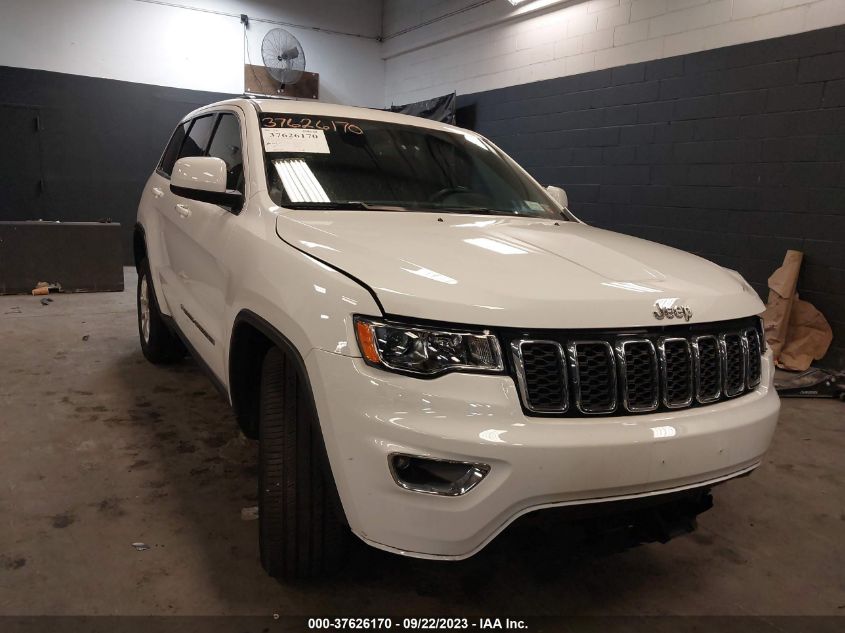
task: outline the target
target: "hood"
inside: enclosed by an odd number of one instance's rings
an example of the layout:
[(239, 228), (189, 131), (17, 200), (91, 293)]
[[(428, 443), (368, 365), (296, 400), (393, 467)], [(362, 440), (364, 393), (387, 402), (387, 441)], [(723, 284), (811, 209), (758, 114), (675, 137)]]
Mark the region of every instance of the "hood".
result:
[(430, 213), (371, 211), (281, 211), (276, 219), (278, 236), (294, 247), (361, 280), (374, 291), (388, 315), (485, 326), (532, 328), (604, 328), (678, 324), (679, 320), (655, 320), (656, 304), (665, 308), (686, 305), (691, 313), (690, 323), (724, 320), (761, 313), (764, 307), (757, 295), (734, 273), (704, 259), (673, 248), (577, 223), (542, 219)]

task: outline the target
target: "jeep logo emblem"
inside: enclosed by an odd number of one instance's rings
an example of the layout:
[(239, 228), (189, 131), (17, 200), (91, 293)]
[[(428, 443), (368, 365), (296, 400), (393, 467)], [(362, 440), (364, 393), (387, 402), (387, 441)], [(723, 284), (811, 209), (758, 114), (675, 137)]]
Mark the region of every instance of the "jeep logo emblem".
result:
[(690, 307), (683, 305), (672, 307), (663, 307), (656, 303), (655, 306), (654, 316), (656, 320), (671, 319), (683, 319), (689, 322), (693, 315)]

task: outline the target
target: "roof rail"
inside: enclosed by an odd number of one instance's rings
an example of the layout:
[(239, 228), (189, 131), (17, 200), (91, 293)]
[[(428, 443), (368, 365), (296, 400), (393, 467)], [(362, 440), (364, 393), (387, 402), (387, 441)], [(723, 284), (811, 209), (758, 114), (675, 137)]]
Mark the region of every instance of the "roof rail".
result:
[(289, 100), (297, 100), (297, 98), (295, 97), (280, 95), (272, 95), (266, 94), (250, 93), (244, 92), (241, 96), (247, 99), (266, 99)]

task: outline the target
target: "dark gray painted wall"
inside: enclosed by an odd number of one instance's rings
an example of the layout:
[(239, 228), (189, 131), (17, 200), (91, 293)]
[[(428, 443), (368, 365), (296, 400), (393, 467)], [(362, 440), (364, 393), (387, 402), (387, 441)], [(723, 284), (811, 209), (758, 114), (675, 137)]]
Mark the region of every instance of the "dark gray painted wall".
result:
[[(12, 210), (4, 209), (0, 220), (18, 220), (37, 219), (71, 221), (93, 221), (109, 218), (122, 224), (121, 236), (124, 262), (132, 262), (132, 231), (142, 187), (153, 169), (173, 129), (182, 116), (200, 106), (232, 96), (223, 94), (179, 89), (42, 71), (0, 66), (0, 107), (11, 105), (35, 108), (41, 120), (37, 141), (40, 145), (43, 189), (31, 207)], [(17, 151), (4, 145), (1, 152)]]
[(501, 146), (544, 184), (556, 184), (568, 190), (572, 211), (590, 223), (691, 251), (738, 271), (765, 297), (767, 276), (781, 263), (786, 249), (798, 249), (806, 253), (798, 291), (824, 313), (834, 329), (834, 347), (825, 361), (836, 363), (845, 360), (845, 26), (458, 97), (458, 125), (468, 123)]

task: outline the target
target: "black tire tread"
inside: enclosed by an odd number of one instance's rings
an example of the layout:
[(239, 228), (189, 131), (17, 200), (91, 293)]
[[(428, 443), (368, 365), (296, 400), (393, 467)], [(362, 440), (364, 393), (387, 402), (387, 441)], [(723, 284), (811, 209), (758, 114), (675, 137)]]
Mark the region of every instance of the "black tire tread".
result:
[(259, 425), (259, 538), (262, 565), (270, 576), (291, 580), (319, 576), (335, 570), (344, 557), (348, 532), (334, 502), (336, 491), (323, 457), (324, 449), (312, 403), (294, 362), (277, 348), (272, 348), (264, 358), (261, 377)]

